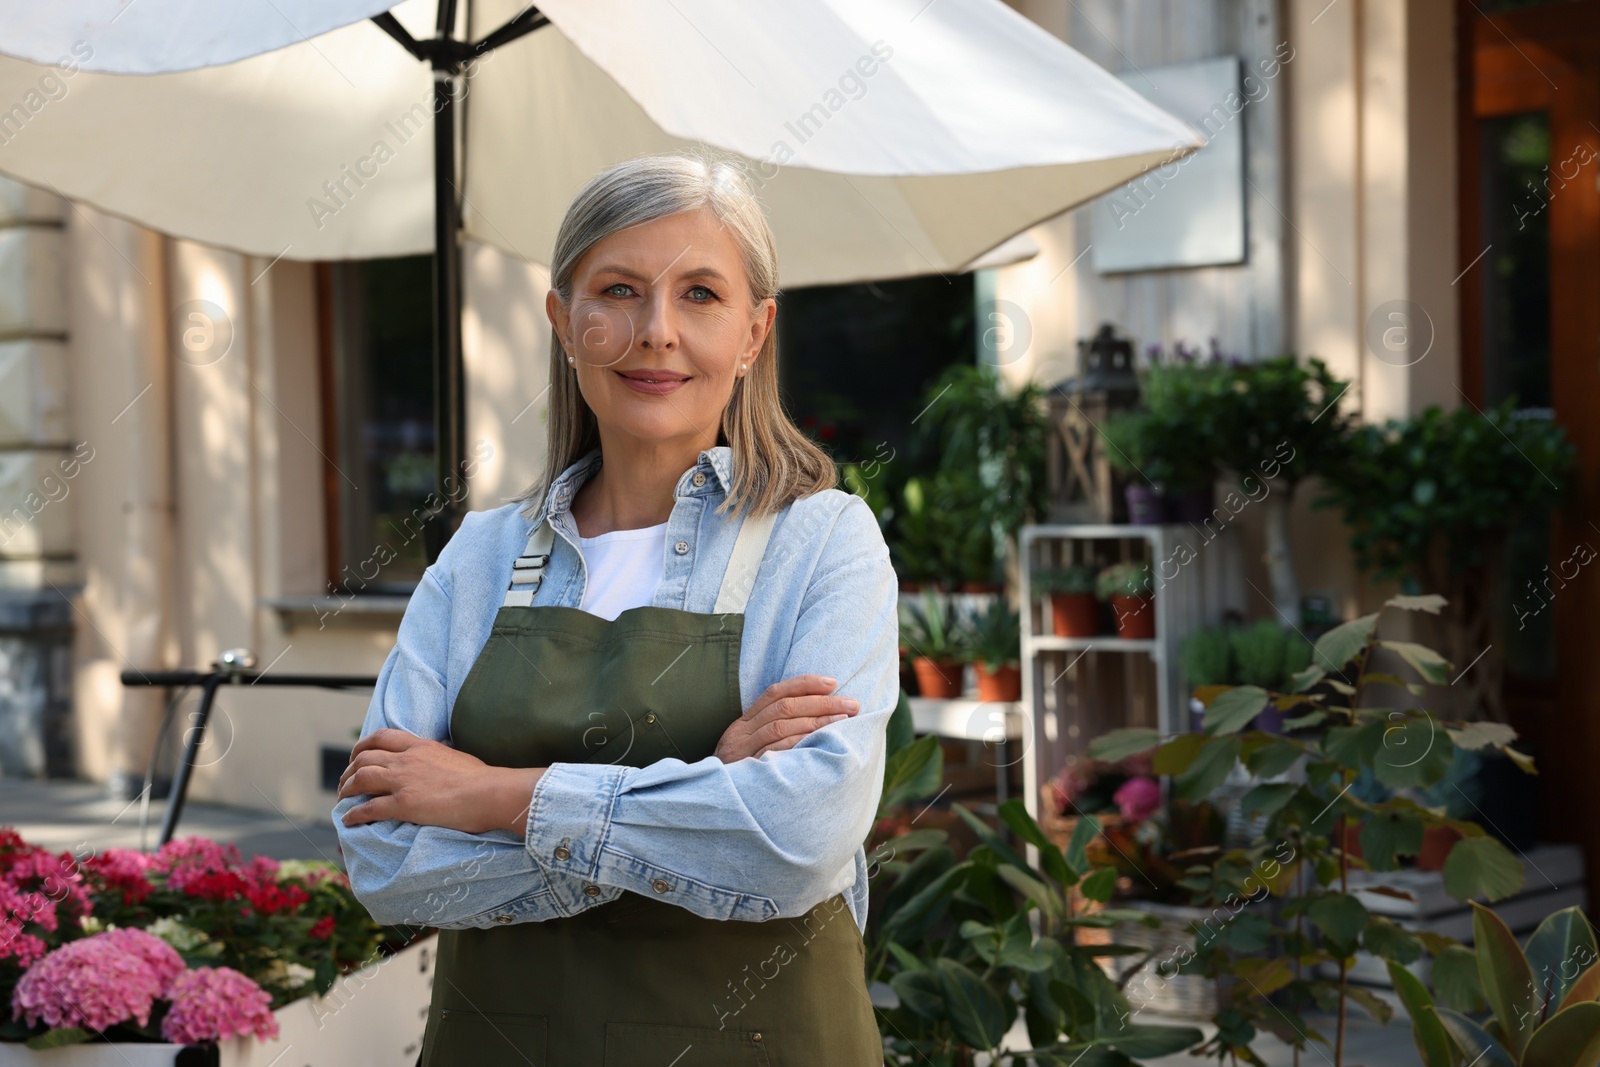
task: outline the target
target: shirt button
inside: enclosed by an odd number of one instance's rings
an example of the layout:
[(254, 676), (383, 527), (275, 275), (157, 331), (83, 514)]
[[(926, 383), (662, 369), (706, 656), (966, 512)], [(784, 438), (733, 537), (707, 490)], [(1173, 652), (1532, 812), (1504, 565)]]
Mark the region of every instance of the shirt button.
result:
[(495, 922), (503, 924), (511, 923), (513, 919), (512, 915), (498, 915), (493, 918)]
[(661, 879), (656, 879), (652, 881), (652, 888), (658, 893), (665, 893), (671, 889), (670, 884)]
[(686, 554), (689, 550), (689, 542), (680, 539), (674, 546), (675, 552), (680, 555)]
[(583, 891), (587, 896), (594, 897), (600, 895), (601, 891), (597, 885), (589, 884), (584, 887)]
[(705, 485), (706, 477), (703, 472), (696, 472), (692, 478), (693, 485), (697, 487)]
[(564, 861), (570, 858), (570, 850), (564, 846), (557, 846), (554, 850), (554, 854), (555, 858)]

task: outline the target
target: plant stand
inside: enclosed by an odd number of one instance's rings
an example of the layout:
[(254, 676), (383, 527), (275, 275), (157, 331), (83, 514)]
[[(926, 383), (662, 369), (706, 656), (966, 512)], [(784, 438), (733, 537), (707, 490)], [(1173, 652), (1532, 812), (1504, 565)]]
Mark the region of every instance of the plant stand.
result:
[(301, 998), (276, 1010), (279, 1038), (264, 1043), (253, 1037), (234, 1037), (212, 1046), (185, 1046), (161, 1043), (111, 1043), (83, 1044), (48, 1050), (33, 1050), (20, 1043), (0, 1043), (0, 1067), (413, 1067), (419, 1054), (430, 1001), (437, 941), (432, 935), (418, 940), (395, 954), (340, 978), (326, 996)]

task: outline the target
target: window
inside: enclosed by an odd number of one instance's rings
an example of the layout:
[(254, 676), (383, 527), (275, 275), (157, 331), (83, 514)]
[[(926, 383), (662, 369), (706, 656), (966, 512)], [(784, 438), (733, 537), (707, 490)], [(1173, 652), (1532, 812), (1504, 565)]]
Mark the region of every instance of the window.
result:
[(331, 588), (348, 593), (409, 593), (425, 568), (424, 530), (433, 517), (424, 502), (435, 485), (435, 431), (433, 406), (432, 255), (318, 264), (318, 281), (322, 342), (325, 478), (328, 578)]

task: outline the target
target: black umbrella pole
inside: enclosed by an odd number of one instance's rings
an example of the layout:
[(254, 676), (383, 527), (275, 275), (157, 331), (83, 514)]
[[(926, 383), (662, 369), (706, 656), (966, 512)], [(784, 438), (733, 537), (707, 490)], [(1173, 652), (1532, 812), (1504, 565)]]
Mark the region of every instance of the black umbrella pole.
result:
[(428, 560), (431, 564), (459, 526), (466, 497), (465, 473), (462, 463), (465, 452), (465, 389), (461, 334), (460, 209), (456, 176), (456, 149), (455, 126), (458, 73), (436, 66), (434, 133), (435, 177), (435, 377), (436, 481), (444, 504), (428, 527), (426, 542)]

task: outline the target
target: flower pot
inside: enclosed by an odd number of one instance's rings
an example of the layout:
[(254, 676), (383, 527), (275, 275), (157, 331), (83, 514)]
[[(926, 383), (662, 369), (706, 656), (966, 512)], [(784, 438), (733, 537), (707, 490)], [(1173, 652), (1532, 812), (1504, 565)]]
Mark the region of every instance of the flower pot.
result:
[(1158, 525), (1166, 520), (1165, 502), (1157, 491), (1147, 486), (1135, 484), (1131, 484), (1125, 487), (1124, 494), (1127, 505), (1129, 523), (1136, 525)]
[(85, 1043), (52, 1050), (34, 1050), (18, 1042), (0, 1042), (0, 1067), (170, 1067), (178, 1063), (211, 1063), (223, 1067), (260, 1067), (276, 1063), (328, 1067), (362, 1063), (410, 1067), (417, 1059), (431, 996), (436, 940), (429, 936), (340, 978), (326, 996), (309, 996), (286, 1004), (273, 1013), (279, 1025), (279, 1037), (263, 1042), (254, 1037), (232, 1037), (217, 1043), (215, 1059), (207, 1046), (184, 1046), (170, 1043), (114, 1042)]
[(924, 656), (914, 658), (913, 665), (917, 680), (919, 694), (924, 697), (951, 699), (961, 696), (963, 677), (963, 664), (953, 660), (937, 660)]
[(1115, 618), (1117, 636), (1126, 639), (1150, 639), (1155, 637), (1155, 625), (1153, 605), (1153, 597), (1137, 595), (1113, 594), (1110, 600)]
[(1422, 847), (1417, 859), (1417, 869), (1425, 871), (1441, 871), (1453, 846), (1461, 839), (1462, 835), (1452, 827), (1429, 827), (1424, 830)]
[(980, 701), (1018, 701), (1021, 696), (1021, 674), (1019, 665), (1012, 664), (1004, 666), (992, 673), (984, 663), (980, 661), (974, 664), (978, 693)]
[(1213, 516), (1214, 502), (1214, 485), (1208, 485), (1179, 494), (1165, 497), (1167, 516), (1172, 522), (1202, 523)]
[(1055, 636), (1072, 637), (1093, 637), (1099, 634), (1099, 604), (1092, 593), (1058, 593), (1050, 595), (1052, 629)]
[(1347, 820), (1343, 823), (1344, 837), (1343, 852), (1355, 859), (1363, 859), (1363, 854), (1360, 839), (1360, 832), (1365, 824)]

